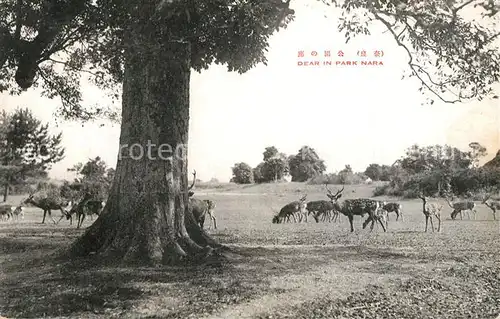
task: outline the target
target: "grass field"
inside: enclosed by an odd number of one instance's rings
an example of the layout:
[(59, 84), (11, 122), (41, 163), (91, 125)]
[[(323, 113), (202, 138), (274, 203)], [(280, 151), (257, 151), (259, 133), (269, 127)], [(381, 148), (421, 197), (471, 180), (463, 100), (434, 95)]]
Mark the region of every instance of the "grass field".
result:
[[(303, 223), (271, 224), (273, 211), (306, 193), (309, 200), (326, 199), (323, 187), (296, 183), (238, 186), (229, 184), (199, 188), (195, 196), (213, 199), (217, 204), (216, 211), (218, 230), (209, 230), (220, 242), (232, 248), (225, 261), (208, 261), (202, 266), (150, 268), (129, 268), (105, 267), (93, 259), (64, 261), (51, 258), (52, 253), (67, 246), (84, 231), (64, 220), (54, 226), (51, 221), (41, 224), (42, 211), (28, 207), (24, 221), (0, 223), (0, 314), (9, 318), (321, 318), (496, 318), (500, 312), (500, 223), (493, 220), (491, 212), (479, 202), (477, 220), (450, 220), (451, 210), (444, 202), (442, 232), (425, 234), (421, 200), (403, 201), (404, 221), (396, 221), (392, 214), (387, 234), (376, 226), (373, 232), (361, 229), (361, 218), (355, 218), (355, 232), (350, 234), (348, 220), (343, 215), (338, 223)], [(370, 197), (375, 185), (346, 186), (344, 198)], [(17, 204), (22, 197), (9, 198), (10, 203)], [(54, 219), (60, 214), (54, 211)]]

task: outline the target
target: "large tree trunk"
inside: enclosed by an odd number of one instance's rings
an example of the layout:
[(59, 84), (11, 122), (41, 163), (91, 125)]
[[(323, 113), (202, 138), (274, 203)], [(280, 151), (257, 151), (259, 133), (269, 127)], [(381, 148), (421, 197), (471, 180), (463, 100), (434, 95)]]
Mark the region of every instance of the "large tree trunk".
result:
[[(97, 254), (101, 257), (111, 257), (127, 263), (141, 263), (154, 264), (175, 262), (186, 258), (207, 256), (217, 244), (199, 227), (188, 207), (187, 151), (189, 111), (190, 45), (186, 42), (163, 42), (153, 36), (148, 41), (143, 34), (134, 38), (132, 47), (127, 52), (123, 90), (120, 148), (115, 177), (106, 206), (100, 216), (72, 246), (70, 250), (71, 255), (84, 256), (90, 254)], [(132, 144), (139, 144), (144, 151), (141, 157), (139, 146)], [(163, 150), (160, 158), (159, 150)]]

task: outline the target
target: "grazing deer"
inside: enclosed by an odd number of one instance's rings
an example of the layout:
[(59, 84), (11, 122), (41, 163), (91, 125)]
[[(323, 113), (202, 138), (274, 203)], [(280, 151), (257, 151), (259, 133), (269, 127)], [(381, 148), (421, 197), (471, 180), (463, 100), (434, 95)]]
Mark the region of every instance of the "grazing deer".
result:
[(61, 210), (62, 215), (57, 223), (64, 217), (69, 215), (64, 209), (64, 206), (68, 203), (64, 203), (63, 201), (48, 197), (44, 197), (37, 200), (34, 199), (34, 195), (32, 192), (27, 199), (23, 201), (23, 203), (30, 204), (43, 210), (44, 214), (43, 216), (42, 225), (45, 221), (47, 213), (55, 225), (56, 221), (52, 218), (51, 214), (51, 210)]
[(295, 216), (296, 213), (300, 213), (299, 217), (304, 215), (304, 214), (306, 207), (305, 201), (306, 201), (307, 194), (306, 194), (297, 201), (292, 202), (287, 204), (281, 208), (280, 212), (275, 215), (272, 220), (273, 223), (281, 223), (286, 221), (290, 222), (290, 217), (293, 217), (294, 221), (294, 222), (298, 222)]
[(435, 203), (429, 203), (427, 202), (427, 198), (421, 194), (421, 195), (417, 196), (423, 201), (423, 213), (425, 216), (426, 225), (425, 226), (425, 232), (427, 232), (429, 219), (431, 224), (432, 230), (434, 233), (433, 218), (436, 218), (438, 221), (438, 232), (442, 231), (441, 230), (441, 215), (440, 213), (443, 206), (439, 204)]
[(382, 207), (387, 213), (387, 218), (389, 221), (389, 213), (394, 212), (396, 215), (396, 222), (401, 217), (402, 221), (403, 219), (402, 205), (399, 203), (391, 202), (385, 203), (384, 201), (384, 205)]
[(312, 201), (308, 202), (306, 206), (307, 213), (306, 217), (310, 213), (317, 223), (319, 222), (319, 217), (321, 216), (323, 218), (322, 221), (325, 221), (327, 217), (328, 217), (330, 221), (330, 214), (334, 208), (332, 203), (331, 201), (323, 200), (315, 200), (317, 201)]
[(490, 197), (490, 195), (488, 195), (483, 199), (482, 204), (484, 204), (492, 211), (494, 220), (496, 220), (496, 211), (499, 210), (500, 210), (500, 202), (492, 200), (488, 201)]
[(192, 190), (195, 184), (196, 180), (196, 172), (194, 169), (193, 176), (193, 181), (191, 185), (188, 189), (189, 203), (190, 208), (195, 219), (199, 225), (203, 230), (206, 215), (208, 215), (210, 219), (210, 229), (213, 223), (215, 229), (217, 229), (217, 224), (215, 215), (214, 210), (216, 206), (215, 202), (211, 200), (202, 200), (195, 198), (191, 197), (195, 194)]
[(1, 220), (5, 220), (8, 221), (12, 216), (13, 209), (12, 205), (7, 204), (4, 204), (0, 205), (0, 216)]
[[(321, 200), (313, 201), (308, 202), (306, 207), (307, 211), (307, 215), (312, 214), (313, 217), (318, 223), (320, 215), (322, 217), (322, 221), (326, 221), (327, 218), (329, 222), (333, 221), (337, 221), (339, 214), (334, 208), (334, 201), (331, 197), (329, 201), (325, 200)], [(326, 189), (328, 190), (328, 184), (325, 184)]]
[(366, 213), (369, 216), (363, 224), (363, 230), (371, 220), (371, 230), (373, 230), (374, 224), (377, 220), (380, 223), (385, 233), (386, 232), (386, 228), (383, 223), (382, 219), (383, 213), (379, 213), (380, 204), (376, 200), (368, 199), (347, 199), (340, 202), (338, 201), (342, 195), (344, 189), (344, 185), (341, 190), (334, 194), (327, 188), (328, 192), (327, 196), (334, 202), (334, 209), (339, 212), (348, 217), (350, 224), (351, 232), (354, 232), (353, 222), (354, 214), (363, 217)]
[(470, 212), (472, 212), (474, 217), (474, 219), (476, 219), (476, 215), (477, 213), (475, 209), (475, 203), (471, 201), (464, 201), (452, 203), (446, 196), (445, 199), (447, 203), (452, 209), (451, 218), (454, 220), (459, 212), (462, 221), (463, 217), (462, 213), (463, 211), (467, 211), (468, 217), (470, 220)]

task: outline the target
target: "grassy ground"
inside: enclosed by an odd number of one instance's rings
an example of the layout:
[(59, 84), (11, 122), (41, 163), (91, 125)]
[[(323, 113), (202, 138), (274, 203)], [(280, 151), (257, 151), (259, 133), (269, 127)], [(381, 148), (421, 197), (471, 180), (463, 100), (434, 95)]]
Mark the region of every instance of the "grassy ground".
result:
[[(396, 221), (392, 216), (387, 234), (377, 226), (373, 232), (361, 229), (362, 219), (355, 219), (355, 233), (350, 233), (347, 218), (342, 217), (339, 223), (294, 223), (277, 225), (271, 223), (273, 211), (307, 193), (308, 200), (325, 199), (324, 187), (293, 183), (255, 186), (237, 186), (229, 184), (199, 189), (195, 196), (216, 200), (218, 229), (210, 231), (219, 241), (233, 248), (226, 262), (208, 260), (205, 265), (188, 267), (138, 268), (104, 267), (96, 260), (55, 260), (50, 254), (68, 245), (83, 232), (63, 220), (59, 225), (41, 224), (42, 212), (29, 207), (25, 220), (15, 223), (0, 222), (0, 314), (10, 318), (313, 318), (494, 318), (500, 313), (500, 224), (493, 220), (489, 210), (478, 203), (478, 220), (449, 220), (450, 208), (444, 206), (442, 233), (424, 233), (424, 221), (420, 201), (402, 201), (405, 221)], [(346, 186), (345, 198), (370, 197), (374, 186)], [(16, 204), (22, 197), (14, 197), (9, 201)]]

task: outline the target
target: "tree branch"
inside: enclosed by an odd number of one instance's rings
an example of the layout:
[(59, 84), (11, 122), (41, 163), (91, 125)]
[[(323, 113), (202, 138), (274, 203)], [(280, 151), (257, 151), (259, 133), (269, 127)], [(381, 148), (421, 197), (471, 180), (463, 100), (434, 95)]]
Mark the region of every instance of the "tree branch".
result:
[(392, 34), (396, 42), (400, 47), (404, 48), (408, 55), (409, 59), (408, 64), (416, 77), (420, 80), (421, 84), (426, 87), (429, 91), (439, 98), (443, 102), (452, 104), (460, 101), (459, 99), (455, 100), (448, 100), (444, 98), (433, 89), (420, 75), (417, 69), (415, 68), (417, 65), (413, 63), (413, 56), (411, 52), (407, 46), (403, 43), (401, 41), (398, 36), (392, 28), (390, 23), (380, 16), (377, 12), (373, 11), (374, 16), (387, 27), (388, 31)]

